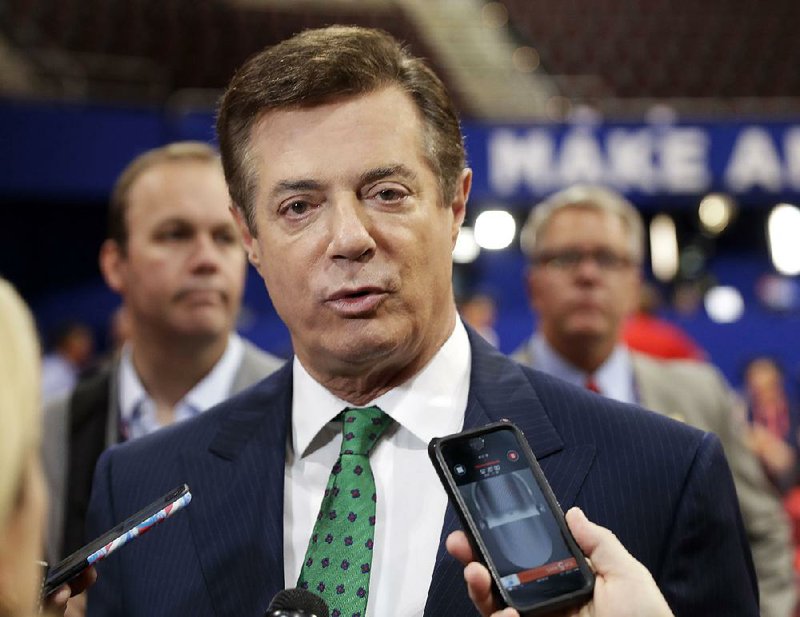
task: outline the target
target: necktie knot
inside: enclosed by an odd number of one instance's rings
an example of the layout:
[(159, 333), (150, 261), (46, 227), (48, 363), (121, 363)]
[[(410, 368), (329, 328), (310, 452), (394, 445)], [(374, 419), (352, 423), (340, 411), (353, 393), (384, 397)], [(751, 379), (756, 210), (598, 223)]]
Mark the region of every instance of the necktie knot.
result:
[(364, 408), (347, 408), (342, 412), (343, 426), (343, 436), (340, 455), (359, 455), (368, 456), (370, 452), (380, 437), (392, 422), (391, 418), (378, 407), (368, 407)]
[(594, 377), (590, 375), (586, 380), (585, 384), (585, 388), (595, 393), (602, 394), (602, 393)]

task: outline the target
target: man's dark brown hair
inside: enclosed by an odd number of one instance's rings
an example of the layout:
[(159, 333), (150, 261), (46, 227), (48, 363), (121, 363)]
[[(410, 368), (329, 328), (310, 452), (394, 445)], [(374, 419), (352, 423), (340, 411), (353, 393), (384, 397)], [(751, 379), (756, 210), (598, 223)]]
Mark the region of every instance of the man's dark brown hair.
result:
[(257, 179), (256, 170), (250, 160), (249, 146), (253, 127), (266, 112), (283, 109), (310, 108), (346, 97), (367, 94), (391, 85), (397, 85), (411, 96), (423, 122), (426, 159), (439, 179), (441, 195), (445, 204), (452, 199), (459, 176), (465, 165), (465, 152), (457, 114), (443, 83), (422, 60), (411, 55), (392, 36), (381, 30), (343, 26), (330, 27), (305, 31), (259, 53), (250, 59), (237, 71), (221, 101), (217, 121), (217, 130), (225, 173), (234, 204), (244, 212), (251, 233), (256, 234), (253, 202)]

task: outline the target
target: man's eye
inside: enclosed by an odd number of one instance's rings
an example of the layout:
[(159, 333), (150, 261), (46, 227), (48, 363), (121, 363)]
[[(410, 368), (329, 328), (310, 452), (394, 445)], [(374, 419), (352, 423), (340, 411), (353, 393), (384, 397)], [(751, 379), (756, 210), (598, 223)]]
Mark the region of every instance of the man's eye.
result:
[(222, 232), (215, 235), (216, 241), (221, 244), (238, 244), (238, 239), (234, 233), (228, 232)]
[(378, 193), (378, 197), (384, 201), (394, 201), (399, 199), (403, 197), (403, 194), (399, 190), (393, 189), (383, 189)]
[(285, 210), (286, 213), (296, 215), (301, 215), (305, 213), (309, 210), (310, 206), (308, 202), (302, 201), (294, 201), (287, 206)]
[(182, 240), (187, 238), (191, 235), (190, 231), (183, 229), (177, 228), (175, 229), (170, 229), (164, 230), (159, 233), (157, 237), (162, 240), (166, 241), (173, 240)]
[(595, 256), (595, 260), (600, 267), (605, 268), (615, 268), (619, 266), (621, 261), (619, 257), (613, 253), (603, 252), (598, 252)]
[(553, 261), (558, 267), (573, 267), (578, 265), (582, 259), (582, 255), (577, 252), (565, 251), (565, 252), (555, 255)]

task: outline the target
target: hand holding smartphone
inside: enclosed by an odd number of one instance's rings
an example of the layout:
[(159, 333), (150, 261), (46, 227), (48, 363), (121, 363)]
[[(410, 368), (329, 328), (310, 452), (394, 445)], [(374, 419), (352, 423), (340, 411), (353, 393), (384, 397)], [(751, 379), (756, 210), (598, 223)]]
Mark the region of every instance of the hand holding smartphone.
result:
[(430, 441), (428, 450), (433, 463), (468, 536), (475, 552), (491, 574), (495, 594), (502, 603), (515, 609), (524, 617), (532, 617), (584, 602), (592, 596), (594, 575), (568, 529), (562, 512), (522, 432), (511, 423), (502, 422)]
[(101, 560), (185, 507), (190, 503), (193, 496), (185, 484), (169, 492), (93, 541), (79, 549), (57, 564), (49, 569), (42, 588), (41, 597), (45, 598), (54, 592), (60, 586), (76, 577), (87, 568)]

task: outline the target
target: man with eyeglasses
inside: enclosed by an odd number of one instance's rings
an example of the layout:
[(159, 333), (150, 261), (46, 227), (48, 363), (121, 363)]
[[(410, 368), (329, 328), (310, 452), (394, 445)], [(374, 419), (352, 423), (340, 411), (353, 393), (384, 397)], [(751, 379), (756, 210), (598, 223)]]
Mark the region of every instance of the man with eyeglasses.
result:
[(733, 396), (719, 372), (708, 363), (658, 360), (626, 349), (620, 337), (625, 318), (635, 309), (639, 293), (644, 247), (644, 227), (639, 213), (625, 198), (605, 187), (577, 185), (556, 193), (533, 209), (520, 235), (522, 248), (529, 261), (526, 277), (528, 297), (538, 317), (538, 331), (513, 354), (518, 361), (610, 398), (642, 406), (719, 435), (732, 471), (759, 581), (763, 617), (791, 616), (795, 602), (788, 524), (777, 497), (756, 460), (744, 445), (733, 405)]

